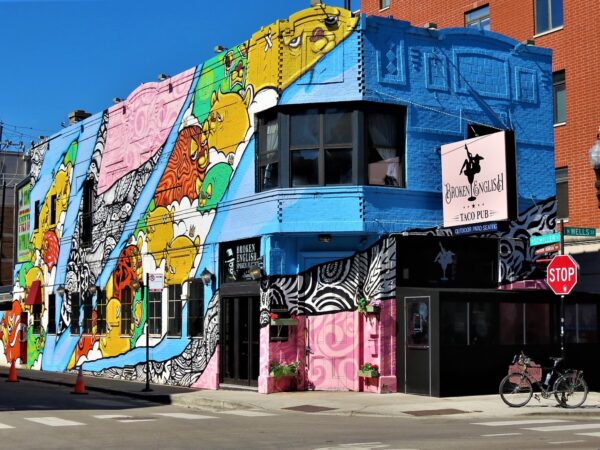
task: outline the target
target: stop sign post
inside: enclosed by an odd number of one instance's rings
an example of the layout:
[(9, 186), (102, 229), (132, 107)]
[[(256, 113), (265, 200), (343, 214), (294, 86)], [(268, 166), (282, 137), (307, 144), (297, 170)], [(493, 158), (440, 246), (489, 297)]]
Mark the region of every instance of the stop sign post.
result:
[(561, 357), (565, 359), (564, 314), (564, 297), (570, 293), (577, 283), (578, 279), (578, 266), (575, 260), (569, 255), (556, 255), (547, 266), (547, 276), (546, 280), (548, 285), (554, 293), (561, 296), (560, 309), (560, 337)]
[(551, 290), (557, 295), (568, 295), (576, 285), (578, 280), (578, 266), (575, 260), (569, 255), (556, 255), (547, 266), (547, 276), (546, 281)]

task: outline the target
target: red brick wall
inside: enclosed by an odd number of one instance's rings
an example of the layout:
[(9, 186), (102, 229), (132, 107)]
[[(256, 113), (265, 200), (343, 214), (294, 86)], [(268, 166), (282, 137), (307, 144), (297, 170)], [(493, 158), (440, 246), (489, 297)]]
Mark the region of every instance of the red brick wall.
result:
[(588, 154), (600, 125), (600, 42), (597, 25), (600, 21), (600, 8), (592, 7), (592, 3), (575, 0), (563, 0), (564, 26), (562, 30), (534, 38), (534, 0), (493, 0), (485, 1), (439, 0), (416, 1), (408, 0), (391, 0), (391, 8), (379, 12), (379, 0), (362, 0), (360, 11), (370, 15), (390, 16), (419, 25), (429, 22), (436, 22), (439, 28), (464, 26), (464, 13), (489, 3), (490, 8), (490, 25), (492, 31), (511, 36), (516, 40), (535, 39), (536, 45), (553, 49), (553, 71), (565, 70), (566, 79), (567, 125), (555, 128), (556, 168), (568, 167), (569, 179), (569, 226), (600, 226), (600, 212), (595, 194), (595, 176), (589, 162)]

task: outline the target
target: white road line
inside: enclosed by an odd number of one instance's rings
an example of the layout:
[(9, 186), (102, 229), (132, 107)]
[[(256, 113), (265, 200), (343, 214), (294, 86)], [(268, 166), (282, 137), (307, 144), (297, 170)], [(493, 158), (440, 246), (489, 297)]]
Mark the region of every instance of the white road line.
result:
[(585, 442), (585, 440), (572, 440), (570, 441), (562, 441), (548, 442), (548, 444), (555, 445), (561, 445), (578, 443)]
[(600, 432), (592, 432), (590, 433), (575, 433), (576, 435), (587, 436), (596, 437), (600, 437)]
[(504, 421), (500, 421), (477, 423), (472, 423), (472, 425), (494, 426), (512, 426), (519, 425), (540, 424), (553, 423), (566, 422), (570, 422), (566, 420), (552, 419), (538, 419), (536, 420), (520, 420)]
[(263, 412), (262, 411), (246, 410), (236, 410), (232, 411), (220, 411), (221, 414), (226, 414), (242, 416), (251, 417), (259, 417), (274, 416), (275, 414)]
[(571, 431), (575, 430), (596, 429), (600, 428), (600, 423), (595, 423), (593, 424), (579, 424), (569, 425), (555, 426), (541, 427), (525, 428), (523, 429), (534, 431), (548, 432), (559, 431)]
[(176, 418), (191, 420), (206, 419), (215, 419), (218, 417), (211, 416), (207, 416), (194, 414), (182, 413), (155, 413), (155, 415)]
[(54, 427), (77, 426), (85, 425), (84, 423), (63, 419), (56, 417), (38, 417), (36, 418), (24, 418), (29, 421), (30, 421), (44, 425)]
[(6, 424), (0, 423), (0, 429), (12, 429), (15, 427)]
[(132, 417), (133, 416), (125, 415), (120, 415), (116, 414), (110, 415), (112, 414), (109, 414), (105, 415), (93, 415), (94, 418), (99, 419), (127, 419)]
[(486, 434), (480, 436), (484, 437), (492, 437), (511, 436), (520, 435), (523, 433), (514, 432), (516, 433), (508, 433), (490, 434)]
[(125, 419), (119, 420), (117, 421), (123, 423), (127, 423), (144, 422), (155, 421), (157, 420), (152, 418), (148, 419), (136, 419), (132, 418), (134, 419)]

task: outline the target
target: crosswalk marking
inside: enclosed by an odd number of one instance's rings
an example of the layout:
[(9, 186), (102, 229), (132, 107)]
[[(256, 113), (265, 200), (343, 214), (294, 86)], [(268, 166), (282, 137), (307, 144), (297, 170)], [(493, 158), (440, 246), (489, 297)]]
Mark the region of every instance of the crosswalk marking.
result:
[(126, 419), (118, 420), (118, 422), (124, 423), (128, 423), (143, 422), (156, 421), (156, 419), (150, 418), (138, 419), (132, 418), (130, 419)]
[(591, 432), (589, 433), (576, 433), (576, 435), (586, 436), (595, 437), (600, 437), (600, 432)]
[(484, 437), (494, 437), (509, 436), (520, 435), (523, 433), (514, 432), (516, 433), (508, 433), (490, 434), (486, 434), (480, 436)]
[(190, 420), (207, 419), (214, 419), (217, 417), (211, 416), (207, 416), (195, 414), (181, 413), (155, 413), (155, 415), (170, 417), (175, 418), (186, 419)]
[(572, 440), (570, 441), (560, 441), (548, 442), (548, 444), (555, 445), (562, 445), (578, 443), (585, 442), (585, 440)]
[(0, 423), (0, 429), (11, 429), (15, 427), (6, 424)]
[(76, 426), (85, 425), (79, 422), (63, 419), (56, 417), (38, 417), (36, 418), (25, 418), (26, 420), (44, 425), (53, 427)]
[(222, 411), (219, 413), (224, 414), (235, 415), (249, 417), (261, 417), (274, 416), (275, 414), (252, 410), (233, 410), (229, 411)]
[(93, 416), (94, 418), (103, 420), (104, 419), (127, 419), (132, 417), (128, 415), (111, 414), (107, 414), (105, 415), (95, 415)]
[(498, 421), (478, 423), (472, 423), (472, 425), (479, 425), (496, 427), (497, 426), (509, 426), (522, 425), (545, 424), (550, 423), (569, 422), (568, 420), (552, 419), (539, 419), (535, 420), (529, 419), (531, 420), (522, 420), (502, 421)]
[(600, 429), (600, 423), (595, 423), (593, 424), (577, 424), (569, 425), (553, 426), (541, 427), (523, 428), (527, 430), (544, 432), (563, 431), (583, 430), (588, 429)]

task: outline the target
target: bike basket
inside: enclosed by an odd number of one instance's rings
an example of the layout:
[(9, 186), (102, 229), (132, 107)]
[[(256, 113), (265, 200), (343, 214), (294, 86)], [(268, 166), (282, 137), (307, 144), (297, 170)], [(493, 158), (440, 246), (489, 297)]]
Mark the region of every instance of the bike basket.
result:
[(513, 364), (509, 365), (508, 373), (526, 373), (532, 382), (540, 382), (542, 379), (542, 369), (540, 365), (535, 363), (532, 360), (529, 365), (525, 366), (518, 364)]

